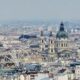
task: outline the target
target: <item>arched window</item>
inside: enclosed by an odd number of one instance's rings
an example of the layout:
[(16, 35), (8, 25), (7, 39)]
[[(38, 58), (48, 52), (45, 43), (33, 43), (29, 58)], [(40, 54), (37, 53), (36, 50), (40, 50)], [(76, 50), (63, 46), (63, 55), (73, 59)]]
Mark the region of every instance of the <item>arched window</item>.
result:
[(42, 51), (44, 51), (44, 48), (42, 48)]
[(42, 39), (42, 44), (44, 42)]
[(63, 43), (62, 42), (61, 47), (63, 47)]
[(51, 49), (51, 52), (53, 52), (53, 49)]
[(53, 43), (52, 39), (51, 41), (51, 45)]

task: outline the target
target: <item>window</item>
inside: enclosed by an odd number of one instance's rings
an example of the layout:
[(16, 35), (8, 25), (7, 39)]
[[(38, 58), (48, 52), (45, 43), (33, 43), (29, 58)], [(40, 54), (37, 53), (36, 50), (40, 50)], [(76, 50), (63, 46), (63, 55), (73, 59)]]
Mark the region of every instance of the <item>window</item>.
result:
[(62, 42), (61, 47), (63, 47), (63, 43)]
[(42, 39), (42, 44), (44, 42)]
[(53, 43), (52, 39), (51, 41), (51, 45)]
[(53, 52), (53, 49), (51, 49), (51, 52)]
[(42, 51), (44, 51), (44, 48), (42, 48)]

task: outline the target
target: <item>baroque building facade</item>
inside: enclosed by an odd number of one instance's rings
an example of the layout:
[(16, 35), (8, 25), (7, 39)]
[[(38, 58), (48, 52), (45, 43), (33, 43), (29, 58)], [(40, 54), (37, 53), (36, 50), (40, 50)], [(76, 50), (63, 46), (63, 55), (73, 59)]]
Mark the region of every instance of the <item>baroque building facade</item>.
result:
[[(67, 58), (65, 57), (72, 58), (75, 56), (76, 56), (76, 51), (74, 52), (73, 50), (75, 49), (73, 48), (74, 44), (73, 41), (71, 41), (68, 34), (64, 28), (64, 24), (65, 23), (61, 22), (59, 31), (57, 33), (55, 37), (54, 38), (51, 30), (50, 31), (49, 37), (48, 44), (46, 44), (46, 40), (44, 34), (43, 35), (43, 30), (41, 30), (41, 31), (40, 35), (41, 33), (40, 40), (40, 50), (43, 51), (45, 50), (45, 52), (46, 50), (49, 56), (49, 60), (51, 57), (51, 60), (54, 60), (54, 58), (58, 57), (56, 58), (60, 57), (63, 58), (61, 57)], [(46, 45), (47, 45), (47, 46), (46, 47)]]

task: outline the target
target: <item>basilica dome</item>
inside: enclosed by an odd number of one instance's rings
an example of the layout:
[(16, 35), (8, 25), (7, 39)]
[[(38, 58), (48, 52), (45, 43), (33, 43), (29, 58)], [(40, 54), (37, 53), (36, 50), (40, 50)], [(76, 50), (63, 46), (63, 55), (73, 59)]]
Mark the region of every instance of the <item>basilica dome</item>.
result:
[(59, 31), (58, 32), (56, 36), (56, 38), (60, 38), (58, 39), (64, 38), (68, 38), (68, 33), (64, 30), (64, 26), (63, 22), (61, 22)]

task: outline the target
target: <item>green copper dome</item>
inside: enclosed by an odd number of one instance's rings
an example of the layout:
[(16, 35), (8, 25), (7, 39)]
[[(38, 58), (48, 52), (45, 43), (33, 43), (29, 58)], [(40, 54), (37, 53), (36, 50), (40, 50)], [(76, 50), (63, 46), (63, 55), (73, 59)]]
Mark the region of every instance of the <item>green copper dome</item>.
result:
[(56, 38), (60, 38), (58, 39), (63, 38), (68, 38), (68, 34), (67, 33), (64, 29), (64, 24), (61, 22), (59, 31), (58, 32), (56, 36)]

